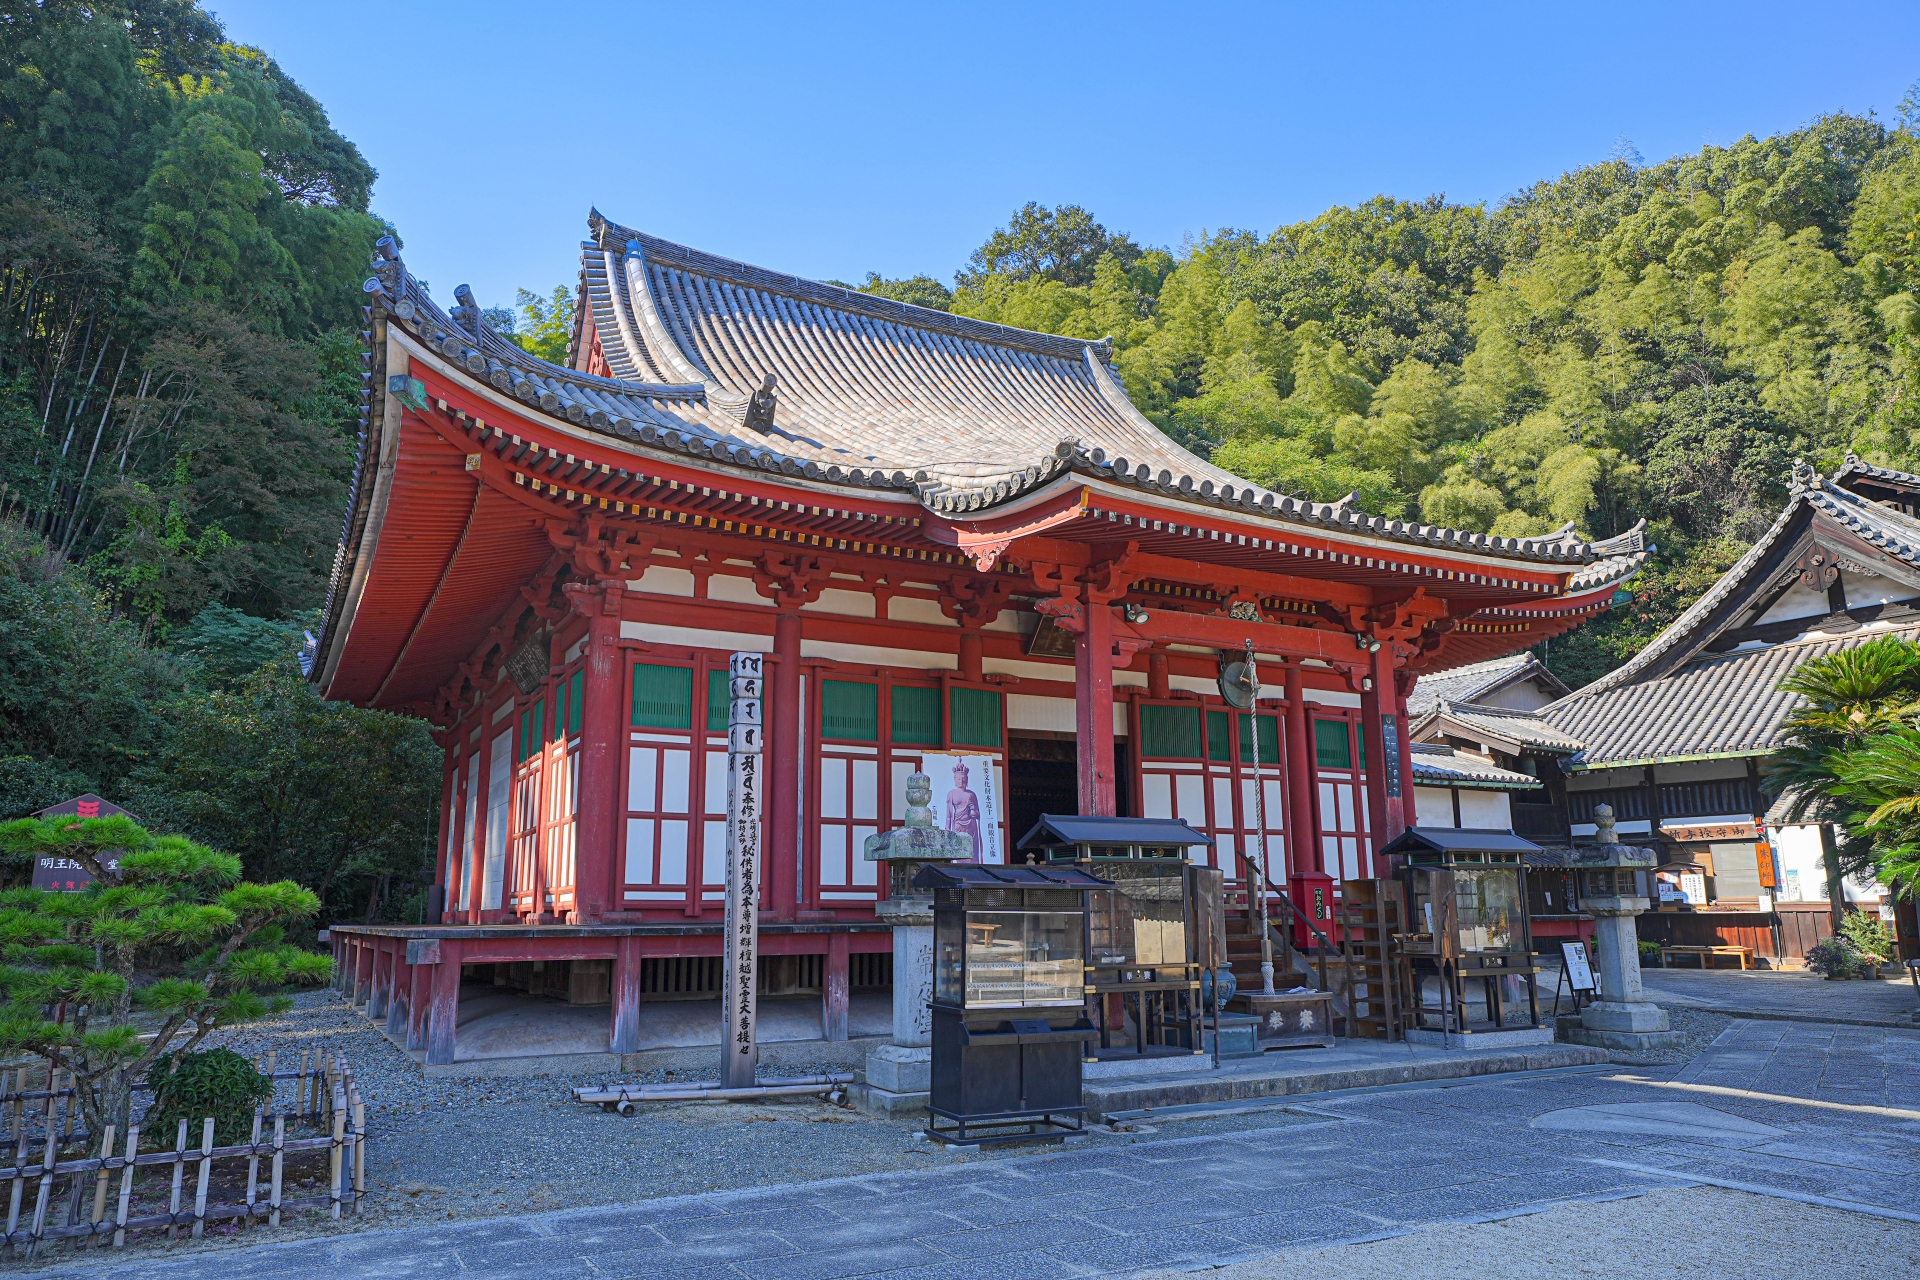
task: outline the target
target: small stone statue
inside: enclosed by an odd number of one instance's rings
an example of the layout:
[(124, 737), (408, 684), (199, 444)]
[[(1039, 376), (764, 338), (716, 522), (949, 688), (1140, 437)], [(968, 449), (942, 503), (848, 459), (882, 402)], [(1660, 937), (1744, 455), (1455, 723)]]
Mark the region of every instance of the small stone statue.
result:
[(916, 771), (908, 777), (906, 785), (907, 808), (905, 826), (873, 835), (865, 840), (864, 855), (866, 860), (890, 864), (889, 899), (896, 900), (915, 897), (909, 885), (921, 862), (940, 860), (965, 860), (974, 856), (974, 841), (964, 832), (938, 829), (933, 823), (931, 781), (927, 773)]

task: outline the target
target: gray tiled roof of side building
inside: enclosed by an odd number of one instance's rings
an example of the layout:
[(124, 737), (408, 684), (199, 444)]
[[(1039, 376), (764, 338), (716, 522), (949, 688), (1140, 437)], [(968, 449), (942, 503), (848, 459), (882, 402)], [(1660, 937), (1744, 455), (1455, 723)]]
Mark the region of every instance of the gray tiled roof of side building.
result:
[(1576, 768), (1595, 768), (1712, 757), (1765, 754), (1779, 744), (1779, 729), (1801, 699), (1778, 688), (1780, 681), (1802, 663), (1890, 633), (1920, 639), (1920, 627), (1871, 626), (1835, 635), (1815, 635), (1789, 642), (1700, 655), (1664, 677), (1589, 693), (1582, 691), (1541, 711), (1541, 717), (1585, 744), (1571, 764)]

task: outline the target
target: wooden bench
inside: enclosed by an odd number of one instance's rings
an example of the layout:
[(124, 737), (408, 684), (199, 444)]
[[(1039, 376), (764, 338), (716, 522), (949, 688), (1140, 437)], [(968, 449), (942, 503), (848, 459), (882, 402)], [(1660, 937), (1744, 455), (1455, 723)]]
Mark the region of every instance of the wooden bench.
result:
[(1730, 957), (1738, 960), (1740, 969), (1745, 970), (1750, 967), (1753, 953), (1750, 948), (1736, 945), (1679, 945), (1661, 944), (1659, 951), (1660, 967), (1666, 967), (1669, 955), (1695, 957), (1702, 969), (1712, 967), (1715, 959), (1721, 957)]

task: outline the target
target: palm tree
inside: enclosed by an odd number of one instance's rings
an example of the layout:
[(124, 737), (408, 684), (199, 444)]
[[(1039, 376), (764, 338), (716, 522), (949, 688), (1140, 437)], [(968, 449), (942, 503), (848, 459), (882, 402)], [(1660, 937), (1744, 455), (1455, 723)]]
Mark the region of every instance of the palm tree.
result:
[(1843, 802), (1850, 802), (1864, 814), (1857, 825), (1872, 837), (1879, 879), (1896, 893), (1912, 897), (1920, 883), (1920, 729), (1902, 724), (1874, 738), (1841, 760), (1836, 767), (1840, 782), (1835, 795)]
[[(1889, 635), (1805, 662), (1781, 681), (1779, 688), (1804, 699), (1782, 726), (1783, 740), (1770, 759), (1763, 785), (1769, 795), (1786, 797), (1789, 821), (1823, 823), (1822, 833), (1832, 925), (1837, 935), (1845, 910), (1844, 875), (1872, 870), (1874, 841), (1842, 795), (1841, 765), (1869, 744), (1907, 722), (1920, 704), (1920, 645)], [(1835, 827), (1844, 832), (1844, 839), (1835, 840)]]

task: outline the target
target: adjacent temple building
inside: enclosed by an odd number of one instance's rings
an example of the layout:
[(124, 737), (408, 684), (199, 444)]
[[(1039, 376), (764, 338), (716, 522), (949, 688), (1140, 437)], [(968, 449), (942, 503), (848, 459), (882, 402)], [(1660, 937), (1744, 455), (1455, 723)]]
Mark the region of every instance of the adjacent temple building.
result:
[[(1406, 699), (1417, 677), (1538, 646), (1604, 608), (1648, 553), (1640, 530), (1591, 545), (1569, 530), (1521, 540), (1406, 523), (1261, 488), (1179, 448), (1128, 402), (1109, 345), (1007, 328), (747, 266), (618, 226), (591, 216), (568, 367), (543, 363), (490, 329), (467, 289), (442, 311), (384, 241), (368, 289), (362, 453), (311, 675), (326, 697), (426, 717), (446, 751), (442, 830), (428, 925), (341, 927), (333, 935), (372, 1011), (435, 1065), (507, 1050), (477, 1041), (481, 1007), (504, 986), (560, 994), (582, 1008), (575, 1048), (627, 1053), (686, 1034), (658, 1005), (716, 990), (722, 910), (728, 655), (761, 651), (769, 666), (762, 991), (819, 1002), (811, 1034), (844, 1039), (862, 989), (885, 986), (889, 934), (872, 909), (886, 891), (860, 853), (866, 836), (903, 822), (905, 779), (931, 757), (974, 757), (972, 790), (989, 793), (982, 857), (999, 860), (1041, 812), (1178, 817), (1207, 835), (1230, 888), (1244, 889), (1264, 831), (1273, 880), (1301, 903), (1332, 901), (1342, 880), (1379, 874), (1372, 854), (1416, 819), (1413, 807), (1473, 786), (1528, 785), (1525, 777), (1412, 743)], [(1252, 646), (1263, 681), (1251, 715), (1222, 700), (1219, 677)]]

